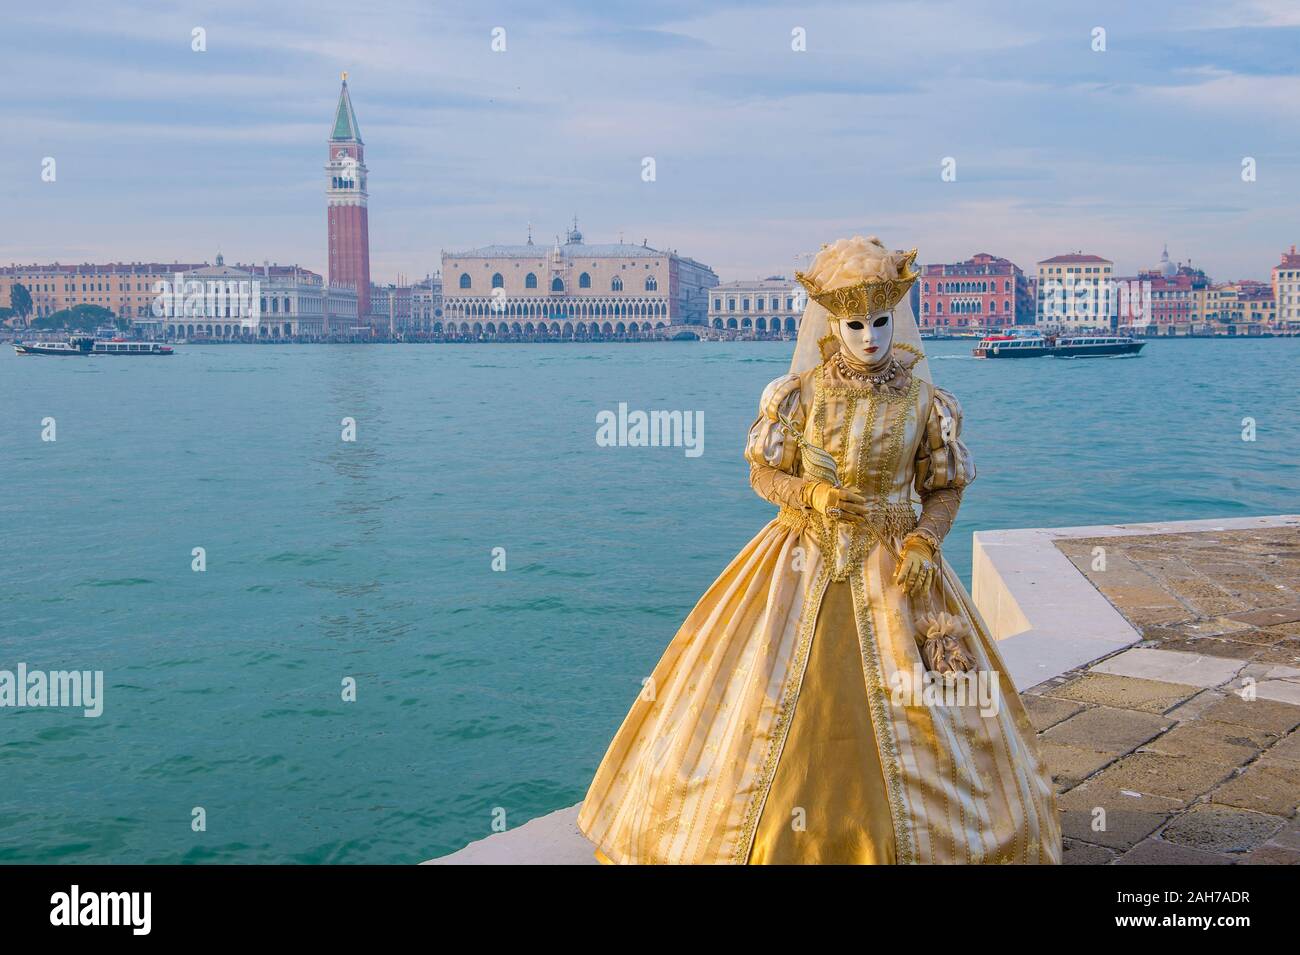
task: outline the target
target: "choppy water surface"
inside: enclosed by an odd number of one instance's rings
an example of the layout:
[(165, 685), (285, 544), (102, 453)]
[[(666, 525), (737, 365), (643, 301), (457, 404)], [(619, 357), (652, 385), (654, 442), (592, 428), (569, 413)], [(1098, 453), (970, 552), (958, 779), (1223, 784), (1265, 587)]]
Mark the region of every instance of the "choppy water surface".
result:
[[(157, 862), (415, 862), (486, 835), (498, 806), (512, 825), (577, 800), (642, 680), (699, 594), (774, 510), (750, 492), (741, 447), (763, 385), (786, 370), (791, 344), (181, 347), (171, 360), (0, 358), (0, 668), (103, 669), (107, 702), (98, 720), (67, 709), (0, 709), (0, 861)], [(935, 379), (960, 397), (979, 472), (946, 552), (966, 577), (974, 529), (1231, 516), (1296, 511), (1300, 341), (1153, 342), (1139, 359), (974, 361), (965, 342), (933, 343)], [(600, 448), (595, 441), (597, 412), (628, 407), (704, 412), (704, 454), (689, 458), (681, 448)], [(340, 441), (342, 418), (356, 419), (357, 441)], [(191, 571), (193, 548), (206, 548), (207, 572)], [(340, 700), (345, 677), (357, 680), (357, 702)], [(44, 417), (56, 419), (57, 441), (40, 440)], [(206, 810), (207, 832), (191, 831), (193, 808)], [(491, 570), (496, 547), (505, 548), (506, 572)], [(1257, 441), (1241, 440), (1246, 417), (1256, 421)]]

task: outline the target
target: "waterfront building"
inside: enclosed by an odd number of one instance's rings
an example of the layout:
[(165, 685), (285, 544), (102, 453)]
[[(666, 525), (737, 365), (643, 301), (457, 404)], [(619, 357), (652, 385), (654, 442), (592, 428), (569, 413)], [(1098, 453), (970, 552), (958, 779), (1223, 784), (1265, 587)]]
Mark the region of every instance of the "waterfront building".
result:
[(369, 296), (370, 304), (369, 323), (373, 334), (382, 337), (389, 337), (399, 333), (407, 328), (410, 320), (412, 304), (412, 289), (399, 275), (399, 282), (381, 286), (371, 283)]
[(1206, 273), (1189, 265), (1171, 261), (1166, 246), (1156, 267), (1139, 271), (1136, 276), (1116, 278), (1120, 293), (1114, 297), (1118, 328), (1133, 333), (1151, 336), (1184, 336), (1193, 333), (1204, 324), (1201, 311), (1203, 293), (1210, 283)]
[[(138, 336), (146, 338), (212, 338), (216, 339), (310, 337), (324, 336), (329, 322), (355, 324), (356, 294), (354, 289), (325, 287), (320, 275), (296, 265), (227, 265), (219, 253), (214, 266), (206, 263), (126, 263), (12, 266), (0, 268), (0, 304), (8, 305), (13, 284), (25, 285), (34, 299), (32, 317), (42, 317), (81, 304), (98, 305), (131, 322)], [(241, 307), (236, 300), (241, 282), (258, 290), (257, 308)], [(222, 294), (219, 302), (206, 296), (200, 304), (189, 297), (199, 286), (205, 293), (216, 289), (219, 282)]]
[(804, 301), (800, 286), (794, 281), (781, 276), (772, 276), (765, 279), (737, 281), (719, 284), (710, 290), (706, 324), (714, 328), (749, 332), (761, 336), (796, 335)]
[(1240, 316), (1240, 322), (1244, 323), (1249, 334), (1257, 334), (1276, 330), (1278, 324), (1276, 299), (1271, 285), (1267, 282), (1241, 282), (1238, 294), (1236, 315)]
[(1000, 327), (1034, 323), (1034, 302), (1029, 279), (1019, 267), (1007, 259), (986, 253), (978, 253), (966, 261), (952, 264), (928, 264), (923, 267), (921, 277), (914, 287), (919, 287), (918, 323), (921, 327), (934, 329)]
[(176, 273), (203, 267), (207, 263), (132, 263), (73, 264), (51, 264), (13, 265), (0, 268), (0, 306), (10, 307), (13, 285), (22, 284), (32, 296), (32, 310), (29, 320), (84, 304), (95, 305), (108, 309), (116, 316), (134, 321), (149, 315), (155, 296), (155, 283), (161, 281), (172, 282)]
[(1269, 283), (1251, 280), (1210, 284), (1200, 294), (1200, 321), (1195, 327), (1198, 333), (1235, 336), (1259, 335), (1274, 328), (1276, 320), (1276, 309), (1273, 290)]
[(1273, 268), (1271, 276), (1271, 285), (1274, 296), (1276, 313), (1275, 320), (1279, 330), (1291, 333), (1300, 332), (1300, 255), (1293, 244), (1289, 251), (1282, 254), (1280, 263)]
[(371, 314), (370, 299), (371, 286), (368, 229), (368, 170), (364, 163), (364, 148), (344, 73), (328, 144), (328, 157), (325, 169), (327, 181), (328, 272), (330, 285), (356, 289), (359, 315), (365, 318)]
[(558, 237), (550, 248), (533, 244), (531, 232), (526, 243), (518, 245), (493, 245), (442, 254), (443, 319), (433, 321), (433, 334), (470, 338), (533, 337), (633, 337), (672, 325), (705, 323), (709, 290), (718, 284), (712, 268), (675, 252), (624, 243), (586, 245), (575, 220), (562, 245)]
[[(174, 307), (164, 301), (156, 314), (134, 320), (138, 333), (147, 338), (238, 340), (319, 339), (356, 324), (357, 297), (355, 288), (326, 286), (319, 274), (295, 265), (227, 265), (219, 254), (215, 265), (193, 268), (180, 273), (187, 297), (190, 290), (210, 291), (223, 285), (231, 292), (220, 302), (210, 295), (197, 307)], [(255, 302), (241, 302), (238, 295), (246, 287), (256, 294)], [(177, 285), (174, 275), (167, 278), (169, 287)]]
[[(1178, 266), (1174, 275), (1154, 272), (1139, 272), (1139, 281), (1150, 282), (1150, 315), (1142, 318), (1150, 327), (1150, 334), (1167, 335), (1186, 335), (1197, 325), (1201, 323), (1197, 308), (1198, 296), (1201, 291), (1209, 286), (1209, 280), (1203, 271), (1187, 266)], [(1120, 323), (1125, 324), (1122, 317)]]
[(1116, 325), (1117, 311), (1113, 293), (1113, 262), (1097, 255), (1076, 252), (1055, 256), (1038, 262), (1038, 274), (1035, 322), (1045, 328), (1071, 331), (1098, 330), (1112, 331)]
[(442, 285), (441, 274), (429, 276), (411, 286), (411, 299), (410, 330), (418, 334), (432, 334), (435, 322), (441, 322), (443, 316)]

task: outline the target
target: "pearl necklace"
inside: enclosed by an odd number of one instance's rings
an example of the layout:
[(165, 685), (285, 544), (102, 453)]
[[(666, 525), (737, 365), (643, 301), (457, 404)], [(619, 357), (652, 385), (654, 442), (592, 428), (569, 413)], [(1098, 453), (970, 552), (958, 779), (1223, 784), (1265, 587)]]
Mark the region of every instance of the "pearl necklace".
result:
[(882, 384), (893, 379), (899, 370), (899, 365), (896, 359), (890, 356), (883, 371), (875, 373), (855, 370), (844, 357), (843, 353), (837, 351), (834, 357), (838, 371), (847, 377), (868, 382), (874, 385)]

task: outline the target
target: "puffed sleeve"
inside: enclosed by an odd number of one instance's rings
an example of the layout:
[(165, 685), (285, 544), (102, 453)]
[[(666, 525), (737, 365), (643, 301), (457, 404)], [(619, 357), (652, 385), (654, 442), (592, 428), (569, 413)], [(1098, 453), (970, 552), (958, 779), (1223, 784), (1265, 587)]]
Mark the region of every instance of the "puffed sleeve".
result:
[(955, 397), (946, 390), (935, 388), (924, 434), (917, 452), (915, 464), (915, 488), (923, 501), (929, 493), (945, 489), (961, 490), (975, 480), (976, 468), (969, 451), (961, 439), (962, 411)]
[(759, 416), (751, 427), (746, 443), (745, 456), (751, 465), (749, 482), (757, 494), (772, 503), (797, 508), (803, 508), (801, 493), (805, 480), (797, 476), (799, 458), (796, 440), (787, 432), (786, 422), (797, 429), (802, 429), (806, 420), (801, 398), (801, 382), (799, 376), (791, 374), (773, 381), (765, 388), (760, 401)]
[(799, 376), (791, 374), (775, 380), (766, 386), (760, 399), (759, 416), (751, 427), (746, 445), (745, 456), (752, 465), (773, 467), (791, 473), (795, 471), (798, 458), (796, 442), (788, 435), (782, 417), (799, 429), (804, 425)]

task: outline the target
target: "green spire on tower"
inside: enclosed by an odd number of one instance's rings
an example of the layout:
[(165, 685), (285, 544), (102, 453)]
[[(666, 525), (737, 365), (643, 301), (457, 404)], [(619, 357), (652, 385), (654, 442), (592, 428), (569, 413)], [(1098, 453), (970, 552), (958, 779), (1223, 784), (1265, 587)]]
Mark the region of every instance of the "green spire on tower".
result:
[(347, 83), (347, 72), (342, 72), (342, 85), (336, 110), (336, 118), (330, 138), (331, 142), (351, 142), (362, 143), (357, 122), (350, 98)]

